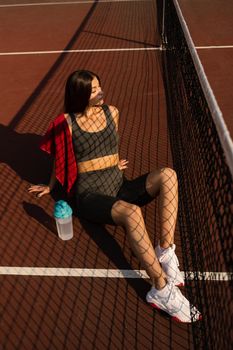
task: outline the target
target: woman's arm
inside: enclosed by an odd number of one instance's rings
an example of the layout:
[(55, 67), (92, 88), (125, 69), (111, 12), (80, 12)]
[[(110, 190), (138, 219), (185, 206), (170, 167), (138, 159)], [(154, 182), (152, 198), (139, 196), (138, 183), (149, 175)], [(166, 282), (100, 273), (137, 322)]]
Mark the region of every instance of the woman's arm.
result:
[[(109, 106), (110, 111), (112, 115), (113, 119), (115, 123), (116, 131), (118, 131), (119, 123), (119, 112), (117, 108), (113, 106)], [(118, 165), (119, 169), (123, 171), (124, 170), (129, 166), (126, 165), (130, 162), (126, 159), (122, 159), (118, 161)]]
[(53, 189), (55, 185), (57, 180), (56, 181), (55, 165), (55, 161), (54, 159), (52, 171), (50, 178), (49, 184), (47, 185), (42, 184), (38, 185), (34, 185), (29, 187), (28, 190), (29, 193), (36, 193), (36, 197), (41, 197), (46, 194), (49, 194)]
[(113, 106), (109, 106), (110, 111), (112, 116), (115, 123), (116, 131), (118, 131), (119, 121), (119, 112), (117, 108)]

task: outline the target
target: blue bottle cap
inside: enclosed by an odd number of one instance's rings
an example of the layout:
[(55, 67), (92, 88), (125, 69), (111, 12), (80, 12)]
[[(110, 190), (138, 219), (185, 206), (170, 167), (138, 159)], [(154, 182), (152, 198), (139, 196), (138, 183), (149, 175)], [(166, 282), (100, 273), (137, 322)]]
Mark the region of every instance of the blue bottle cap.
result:
[(72, 215), (72, 209), (68, 204), (67, 202), (63, 200), (60, 200), (56, 202), (54, 208), (54, 217), (59, 219), (63, 219), (68, 217)]

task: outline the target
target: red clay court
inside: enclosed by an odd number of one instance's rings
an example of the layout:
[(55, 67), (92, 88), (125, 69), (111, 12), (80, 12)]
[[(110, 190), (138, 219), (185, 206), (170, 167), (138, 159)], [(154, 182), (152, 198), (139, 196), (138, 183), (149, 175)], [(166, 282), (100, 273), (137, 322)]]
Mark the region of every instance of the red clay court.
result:
[[(1, 79), (0, 159), (1, 305), (1, 349), (34, 349), (112, 349), (230, 349), (232, 330), (232, 283), (233, 151), (232, 147), (233, 121), (231, 111), (233, 107), (233, 3), (226, 0), (121, 0), (45, 1), (0, 0), (0, 31), (1, 35), (0, 66)], [(70, 73), (79, 68), (93, 70), (101, 77), (106, 103), (117, 106), (120, 112), (120, 157), (129, 159), (129, 166), (126, 172), (127, 177), (134, 178), (153, 169), (168, 166), (174, 168), (178, 173), (180, 202), (176, 236), (177, 254), (187, 283), (182, 291), (203, 313), (203, 321), (192, 325), (175, 323), (167, 316), (153, 309), (146, 303), (145, 296), (150, 286), (146, 274), (131, 251), (123, 230), (119, 227), (103, 226), (80, 222), (77, 217), (73, 216), (74, 236), (71, 241), (63, 241), (58, 238), (53, 217), (54, 202), (60, 197), (60, 192), (38, 199), (27, 193), (29, 184), (47, 183), (51, 162), (37, 147), (50, 121), (62, 111), (65, 80)], [(156, 245), (159, 229), (157, 201), (153, 202), (143, 208), (144, 217), (152, 242)], [(182, 63), (173, 64), (179, 55)]]

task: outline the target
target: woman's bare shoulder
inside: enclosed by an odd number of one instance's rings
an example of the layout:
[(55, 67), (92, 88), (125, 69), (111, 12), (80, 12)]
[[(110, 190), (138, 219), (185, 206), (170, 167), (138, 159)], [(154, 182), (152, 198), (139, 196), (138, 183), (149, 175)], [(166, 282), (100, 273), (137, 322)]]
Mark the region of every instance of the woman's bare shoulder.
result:
[(114, 121), (116, 125), (116, 129), (118, 130), (119, 120), (119, 110), (114, 106), (110, 105), (108, 106)]
[(112, 105), (108, 105), (109, 109), (110, 109), (111, 113), (116, 113), (117, 114), (118, 113), (119, 115), (119, 110), (117, 109), (118, 108)]
[(119, 115), (119, 109), (118, 111), (117, 107), (111, 105), (107, 106), (109, 107), (110, 111), (113, 116), (113, 117), (117, 117), (118, 119)]

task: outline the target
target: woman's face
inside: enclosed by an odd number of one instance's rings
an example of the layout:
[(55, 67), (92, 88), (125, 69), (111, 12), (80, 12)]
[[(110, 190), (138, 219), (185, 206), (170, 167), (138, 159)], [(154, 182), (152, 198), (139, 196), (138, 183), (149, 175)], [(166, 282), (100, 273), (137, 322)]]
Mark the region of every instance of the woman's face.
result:
[(95, 76), (92, 81), (92, 90), (91, 95), (89, 101), (89, 106), (103, 105), (102, 104), (104, 103), (103, 97), (103, 93), (100, 86), (98, 79)]

